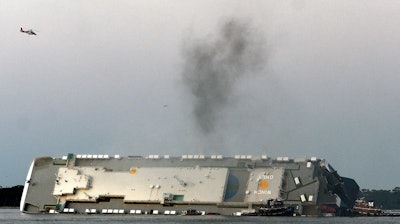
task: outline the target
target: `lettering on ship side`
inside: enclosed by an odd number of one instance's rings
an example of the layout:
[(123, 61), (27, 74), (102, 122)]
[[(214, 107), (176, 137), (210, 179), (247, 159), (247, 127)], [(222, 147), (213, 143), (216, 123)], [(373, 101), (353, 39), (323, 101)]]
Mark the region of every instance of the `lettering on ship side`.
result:
[(274, 179), (274, 176), (270, 174), (266, 174), (264, 175), (260, 175), (259, 177), (258, 190), (256, 190), (255, 189), (254, 194), (263, 195), (271, 195), (272, 193), (272, 191), (267, 189), (269, 185), (269, 181)]
[(260, 179), (265, 179), (270, 180), (274, 179), (274, 175), (270, 174), (272, 175), (264, 175), (260, 176)]
[(272, 193), (272, 191), (270, 190), (256, 190), (255, 189), (254, 194), (263, 195), (271, 195)]

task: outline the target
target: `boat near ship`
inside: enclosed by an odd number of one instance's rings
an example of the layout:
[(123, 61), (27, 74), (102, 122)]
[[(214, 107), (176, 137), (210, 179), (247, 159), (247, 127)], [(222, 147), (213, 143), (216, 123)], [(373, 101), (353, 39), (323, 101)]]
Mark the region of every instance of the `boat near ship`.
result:
[(363, 198), (359, 199), (357, 199), (353, 208), (351, 209), (350, 210), (350, 214), (353, 216), (400, 216), (400, 212), (395, 210), (384, 210), (380, 208), (375, 207), (375, 205), (374, 201), (367, 201)]
[(181, 212), (181, 215), (188, 216), (193, 216), (206, 215), (206, 212), (204, 211), (199, 211), (195, 209), (190, 208)]
[(244, 210), (240, 211), (242, 212), (237, 212), (232, 215), (236, 216), (293, 216), (294, 212), (294, 207), (286, 206), (285, 206), (283, 201), (278, 199), (275, 200), (271, 199), (269, 200), (268, 200), (266, 205), (263, 205), (256, 209)]
[(277, 215), (324, 216), (343, 215), (354, 206), (359, 192), (359, 185), (352, 179), (340, 176), (325, 160), (316, 157), (306, 158), (295, 158), (283, 157), (271, 158), (266, 155), (237, 155), (230, 157), (219, 155), (186, 155), (178, 156), (162, 155), (132, 156), (85, 154), (71, 154), (59, 158), (43, 157), (34, 159), (29, 169), (20, 204), (20, 210), (24, 213), (106, 214), (131, 215), (181, 215), (183, 210), (183, 215), (230, 215), (247, 210), (262, 216)]
[(374, 206), (374, 202), (372, 201), (368, 201), (368, 202), (363, 198), (356, 200), (356, 202), (352, 210), (353, 215), (360, 216), (379, 216), (383, 215), (383, 213), (381, 209)]
[(285, 206), (283, 201), (281, 200), (274, 200), (270, 199), (272, 200), (268, 200), (267, 204), (262, 206), (258, 209), (259, 216), (293, 216), (294, 211), (294, 207), (291, 207)]

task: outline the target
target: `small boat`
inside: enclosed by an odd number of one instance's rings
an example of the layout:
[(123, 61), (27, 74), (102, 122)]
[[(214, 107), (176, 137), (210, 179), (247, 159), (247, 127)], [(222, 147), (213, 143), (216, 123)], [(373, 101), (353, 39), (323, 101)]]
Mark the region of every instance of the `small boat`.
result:
[(354, 215), (367, 216), (381, 216), (383, 213), (381, 209), (377, 208), (375, 208), (374, 203), (373, 201), (368, 201), (368, 202), (363, 198), (361, 199), (356, 200), (355, 204), (352, 210), (351, 210)]
[(259, 215), (262, 216), (293, 216), (294, 210), (294, 208), (285, 206), (282, 200), (275, 200), (269, 199), (271, 200), (268, 200), (266, 205), (261, 206), (258, 210)]
[(197, 211), (199, 210), (188, 208), (190, 209), (185, 210), (181, 212), (181, 215), (188, 216), (195, 216), (202, 215), (206, 215), (205, 211)]
[(257, 209), (244, 210), (240, 212), (240, 216), (293, 216), (294, 210), (294, 208), (285, 206), (282, 200), (276, 199), (277, 200), (269, 199), (266, 204), (261, 206)]

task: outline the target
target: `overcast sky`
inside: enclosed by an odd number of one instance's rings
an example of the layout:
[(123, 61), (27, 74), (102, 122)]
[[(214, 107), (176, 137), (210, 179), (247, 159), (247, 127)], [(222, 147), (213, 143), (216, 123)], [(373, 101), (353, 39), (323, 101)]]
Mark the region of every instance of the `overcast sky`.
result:
[[(225, 156), (240, 154), (298, 157), (313, 157), (324, 158), (343, 176), (354, 178), (362, 188), (389, 189), (399, 186), (400, 112), (400, 2), (395, 0), (366, 1), (354, 0), (318, 1), (216, 0), (120, 1), (55, 1), (8, 0), (0, 2), (0, 153), (0, 185), (7, 186), (23, 184), (30, 164), (35, 157), (44, 156), (60, 157), (70, 152), (77, 154), (144, 155), (221, 154)], [(196, 110), (203, 99), (195, 95), (194, 85), (188, 75), (201, 74), (196, 68), (199, 57), (192, 52), (201, 52), (216, 59), (207, 73), (229, 77), (233, 73), (234, 77), (222, 83), (225, 93), (214, 95), (212, 86), (205, 90), (205, 99), (211, 99), (212, 108), (206, 111), (211, 117), (204, 126), (200, 122), (202, 113)], [(218, 54), (219, 43), (227, 43), (220, 32), (232, 21), (243, 35), (236, 33), (251, 49), (233, 63), (226, 54)], [(26, 29), (33, 29), (38, 35), (32, 36), (18, 32), (21, 26)], [(256, 63), (248, 58), (257, 54)]]

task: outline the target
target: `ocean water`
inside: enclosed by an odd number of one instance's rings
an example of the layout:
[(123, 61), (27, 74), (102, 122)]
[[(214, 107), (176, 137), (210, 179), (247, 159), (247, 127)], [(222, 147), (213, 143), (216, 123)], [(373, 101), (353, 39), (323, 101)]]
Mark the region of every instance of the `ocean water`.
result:
[(248, 217), (214, 216), (175, 216), (153, 215), (134, 216), (132, 215), (100, 215), (56, 214), (23, 214), (17, 209), (0, 209), (0, 224), (15, 224), (19, 223), (34, 224), (50, 223), (71, 224), (81, 223), (84, 224), (121, 224), (119, 223), (127, 224), (131, 223), (140, 224), (147, 224), (149, 223), (156, 224), (160, 223), (165, 224), (177, 224), (181, 223), (200, 224), (206, 224), (221, 223), (228, 224), (232, 223), (243, 224), (264, 223), (262, 224), (287, 223), (311, 223), (342, 224), (355, 224), (400, 223), (400, 217)]

